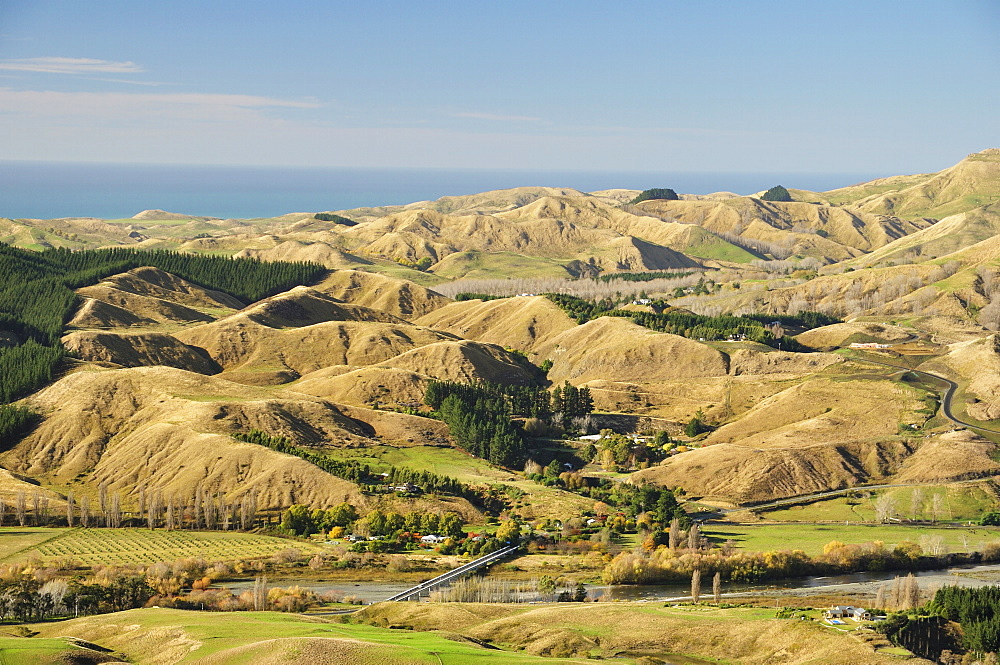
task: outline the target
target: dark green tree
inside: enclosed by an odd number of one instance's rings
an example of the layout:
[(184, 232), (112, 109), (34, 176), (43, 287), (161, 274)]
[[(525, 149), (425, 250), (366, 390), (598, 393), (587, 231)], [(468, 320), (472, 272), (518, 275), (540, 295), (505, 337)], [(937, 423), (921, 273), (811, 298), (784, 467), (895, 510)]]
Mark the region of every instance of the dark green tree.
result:
[(290, 507), (283, 513), (282, 518), (281, 526), (285, 529), (299, 536), (306, 536), (316, 532), (317, 526), (313, 518), (312, 510), (308, 506), (300, 504), (295, 504)]
[(667, 188), (651, 188), (643, 191), (628, 203), (633, 205), (646, 200), (677, 200), (680, 198), (673, 189)]
[(780, 185), (777, 185), (767, 190), (760, 198), (765, 201), (784, 202), (790, 202), (793, 200), (790, 194), (786, 188)]
[(695, 437), (702, 433), (711, 431), (713, 428), (705, 423), (705, 416), (700, 408), (687, 424), (685, 427), (685, 435), (689, 437)]

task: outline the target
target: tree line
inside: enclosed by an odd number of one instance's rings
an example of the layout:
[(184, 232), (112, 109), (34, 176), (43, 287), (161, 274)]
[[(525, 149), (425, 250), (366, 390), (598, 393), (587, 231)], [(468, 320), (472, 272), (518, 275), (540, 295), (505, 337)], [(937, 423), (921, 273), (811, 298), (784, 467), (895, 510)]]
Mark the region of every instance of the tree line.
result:
[(412, 484), (425, 491), (460, 496), (474, 502), (481, 501), (481, 493), (451, 477), (425, 471), (418, 471), (403, 467), (389, 466), (387, 470), (382, 472), (374, 471), (369, 465), (353, 460), (342, 460), (334, 459), (295, 444), (286, 437), (272, 436), (260, 430), (253, 429), (245, 433), (236, 433), (232, 435), (234, 439), (263, 446), (282, 453), (292, 455), (304, 460), (335, 476), (362, 486)]
[(521, 429), (511, 421), (512, 413), (508, 402), (502, 398), (468, 385), (464, 390), (451, 392), (439, 402), (436, 407), (456, 443), (464, 450), (493, 464), (509, 468), (523, 463), (527, 450)]
[(980, 654), (1000, 652), (1000, 587), (994, 586), (975, 588), (952, 586), (946, 586), (937, 590), (933, 598), (927, 607), (929, 613), (960, 624), (962, 631), (961, 644), (966, 650)]
[(334, 222), (334, 223), (347, 226), (356, 226), (358, 223), (346, 217), (333, 213), (318, 213), (312, 216), (316, 219), (322, 221)]
[(11, 522), (21, 526), (64, 525), (70, 527), (90, 527), (122, 528), (148, 526), (148, 528), (225, 530), (238, 529), (248, 531), (260, 525), (257, 497), (249, 492), (243, 494), (238, 501), (230, 501), (223, 495), (208, 490), (200, 483), (191, 496), (165, 495), (159, 488), (140, 488), (136, 495), (124, 497), (130, 503), (127, 507), (120, 492), (110, 493), (106, 484), (98, 485), (98, 491), (94, 501), (87, 495), (77, 497), (72, 490), (66, 494), (63, 506), (54, 511), (48, 496), (36, 489), (30, 497), (24, 490), (16, 491), (12, 506), (0, 500), (0, 526), (6, 524), (8, 509), (11, 513)]
[(512, 416), (533, 417), (543, 417), (556, 413), (560, 413), (567, 417), (576, 417), (590, 414), (593, 409), (593, 399), (588, 387), (576, 388), (567, 382), (550, 390), (533, 386), (513, 385), (484, 382), (469, 384), (446, 381), (430, 381), (425, 391), (425, 403), (436, 411), (447, 396), (454, 394), (469, 402), (484, 397), (502, 399), (506, 402)]
[(634, 205), (643, 201), (650, 200), (677, 200), (680, 198), (672, 188), (652, 188), (644, 190), (629, 202), (629, 205)]
[(51, 380), (56, 366), (66, 355), (60, 341), (64, 328), (79, 300), (72, 289), (93, 284), (110, 275), (144, 266), (153, 266), (203, 287), (224, 292), (248, 303), (295, 286), (312, 282), (326, 269), (313, 263), (264, 262), (257, 260), (187, 254), (162, 250), (149, 251), (126, 248), (74, 251), (62, 247), (33, 253), (0, 242), (0, 330), (12, 332), (20, 343), (10, 348), (0, 348), (0, 403), (6, 403), (23, 396)]
[(602, 576), (606, 584), (658, 584), (683, 582), (690, 579), (695, 568), (703, 574), (721, 573), (723, 580), (733, 582), (756, 582), (765, 580), (812, 575), (826, 575), (861, 571), (908, 570), (939, 567), (943, 564), (963, 560), (962, 557), (928, 557), (914, 543), (904, 543), (891, 549), (880, 542), (846, 545), (842, 543), (829, 544), (822, 555), (810, 556), (800, 550), (753, 552), (739, 550), (730, 542), (714, 545), (706, 540), (688, 541), (687, 546), (670, 547), (668, 532), (649, 540), (649, 547), (619, 554), (605, 567)]
[(596, 280), (606, 283), (614, 281), (637, 282), (646, 282), (658, 279), (676, 279), (686, 277), (695, 274), (694, 272), (681, 272), (653, 271), (651, 272), (620, 272), (604, 274), (597, 277)]
[(80, 580), (55, 579), (43, 582), (29, 576), (11, 580), (0, 580), (0, 622), (10, 619), (20, 622), (39, 621), (50, 617), (123, 611), (141, 606), (156, 593), (143, 577), (136, 575), (123, 575), (116, 577), (107, 584), (85, 582)]
[(542, 388), (488, 383), (467, 384), (445, 381), (431, 381), (425, 391), (425, 404), (436, 410), (449, 428), (449, 432), (459, 446), (474, 455), (497, 465), (512, 468), (523, 465), (529, 453), (522, 427), (511, 419), (515, 416), (543, 418), (559, 414), (565, 418), (580, 417), (593, 411), (593, 400), (588, 387), (576, 388), (567, 382), (551, 391)]
[(453, 299), (458, 302), (473, 300), (477, 300), (488, 301), (505, 298), (510, 296), (493, 295), (481, 293), (461, 292), (455, 295)]
[(0, 442), (14, 441), (20, 438), (38, 420), (38, 416), (32, 410), (25, 406), (6, 404), (0, 404)]
[(566, 294), (544, 294), (580, 324), (602, 316), (617, 316), (630, 319), (638, 325), (660, 332), (664, 332), (695, 339), (715, 340), (736, 337), (791, 351), (806, 351), (810, 350), (793, 339), (778, 333), (770, 323), (794, 326), (806, 330), (839, 322), (836, 318), (817, 312), (801, 312), (795, 315), (779, 315), (757, 314), (736, 316), (730, 315), (709, 316), (697, 314), (687, 311), (638, 312), (616, 309), (610, 300), (594, 302)]

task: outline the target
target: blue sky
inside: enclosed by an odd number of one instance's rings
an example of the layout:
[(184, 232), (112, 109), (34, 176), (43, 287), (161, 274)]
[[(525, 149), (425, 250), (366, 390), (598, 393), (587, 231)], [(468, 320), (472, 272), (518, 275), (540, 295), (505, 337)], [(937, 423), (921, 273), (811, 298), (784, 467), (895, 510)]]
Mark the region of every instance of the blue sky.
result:
[(972, 152), (1000, 144), (1000, 2), (989, 0), (942, 2), (907, 1), (635, 2), (335, 2), (51, 2), (44, 0), (0, 0), (0, 159), (21, 160), (322, 166), (765, 172), (915, 172), (940, 170)]

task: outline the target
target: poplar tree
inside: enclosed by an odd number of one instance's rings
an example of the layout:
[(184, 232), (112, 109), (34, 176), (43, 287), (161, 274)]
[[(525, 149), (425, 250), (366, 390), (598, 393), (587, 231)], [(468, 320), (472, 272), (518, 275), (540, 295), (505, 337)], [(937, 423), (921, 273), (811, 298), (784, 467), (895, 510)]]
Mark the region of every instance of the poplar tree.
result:
[(671, 550), (675, 550), (679, 547), (680, 539), (680, 520), (676, 517), (671, 520), (669, 534), (668, 546)]
[(699, 603), (701, 591), (701, 569), (696, 567), (692, 570), (691, 587), (692, 602), (696, 604)]

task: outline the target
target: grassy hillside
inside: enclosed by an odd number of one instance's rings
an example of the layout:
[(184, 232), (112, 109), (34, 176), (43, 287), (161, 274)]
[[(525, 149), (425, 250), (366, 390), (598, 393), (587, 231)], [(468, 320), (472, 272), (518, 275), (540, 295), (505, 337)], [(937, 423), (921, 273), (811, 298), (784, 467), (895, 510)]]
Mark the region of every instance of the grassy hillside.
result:
[(569, 274), (564, 266), (552, 259), (531, 257), (508, 252), (486, 253), (478, 251), (466, 251), (448, 255), (433, 267), (433, 274), (450, 279), (489, 277), (499, 273), (510, 277), (565, 277)]
[(893, 656), (880, 654), (850, 636), (807, 621), (774, 618), (774, 609), (659, 607), (631, 604), (598, 605), (500, 606), (457, 604), (389, 603), (366, 609), (349, 623), (270, 613), (202, 613), (163, 609), (148, 609), (33, 626), (40, 634), (26, 648), (51, 649), (58, 638), (77, 637), (123, 653), (131, 662), (164, 665), (193, 662), (232, 665), (287, 662), (291, 659), (365, 665), (447, 665), (577, 663), (613, 656), (624, 663), (640, 663), (645, 656), (685, 663), (737, 662), (755, 665), (772, 662), (775, 650), (785, 654), (783, 662), (794, 665), (818, 662), (835, 665), (863, 662), (873, 665), (896, 662)]
[[(869, 357), (936, 371), (960, 384), (954, 412), (987, 424), (1000, 417), (996, 376), (1000, 361), (989, 328), (1000, 327), (1000, 214), (996, 209), (999, 151), (984, 151), (936, 174), (894, 177), (824, 193), (792, 189), (792, 202), (723, 194), (630, 204), (635, 192), (523, 188), (340, 212), (354, 223), (341, 225), (334, 216), (297, 213), (269, 219), (218, 220), (151, 211), (123, 220), (0, 220), (0, 236), (31, 247), (115, 245), (129, 250), (31, 253), (3, 247), (7, 290), (0, 296), (0, 390), (39, 412), (37, 417), (4, 411), (0, 423), (10, 423), (0, 456), (0, 497), (10, 509), (20, 492), (63, 508), (70, 492), (95, 499), (99, 486), (128, 499), (140, 486), (191, 499), (199, 486), (230, 504), (250, 491), (273, 510), (301, 502), (320, 508), (350, 500), (360, 511), (418, 506), (482, 522), (485, 516), (470, 502), (428, 492), (418, 498), (376, 492), (331, 475), (303, 458), (234, 441), (232, 436), (255, 428), (320, 455), (446, 473), (476, 485), (507, 485), (512, 509), (526, 519), (572, 519), (596, 510), (593, 501), (559, 486), (589, 482), (584, 478), (528, 480), (521, 469), (502, 469), (453, 449), (446, 423), (418, 416), (426, 387), (432, 380), (588, 386), (599, 413), (579, 420), (543, 413), (525, 425), (546, 440), (609, 429), (649, 438), (662, 431), (674, 440), (654, 450), (618, 451), (615, 463), (599, 457), (583, 473), (601, 476), (601, 466), (636, 471), (629, 480), (682, 488), (687, 495), (743, 504), (849, 486), (889, 481), (933, 486), (1000, 473), (994, 444), (948, 422), (938, 411), (938, 389), (844, 352), (853, 341), (888, 343)], [(428, 287), (498, 296), (537, 292), (588, 299), (565, 311), (543, 295), (454, 302)], [(849, 322), (805, 332), (785, 314), (817, 311)], [(131, 253), (149, 247), (177, 247), (190, 254)], [(986, 499), (952, 513), (973, 518)], [(589, 315), (626, 307), (629, 318)], [(73, 358), (53, 373), (66, 348)], [(321, 282), (292, 289), (324, 272)]]

